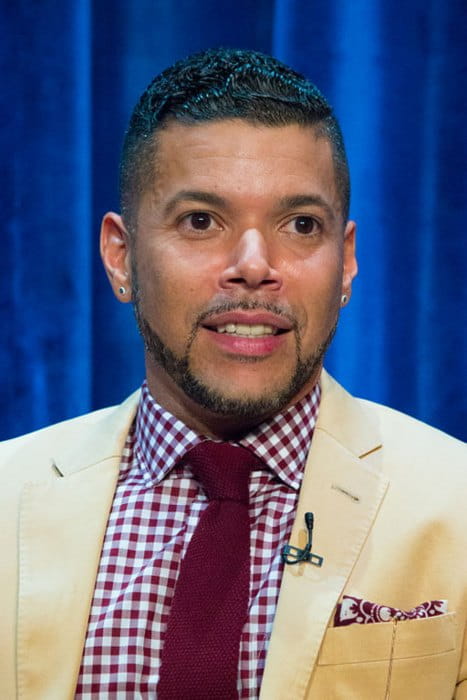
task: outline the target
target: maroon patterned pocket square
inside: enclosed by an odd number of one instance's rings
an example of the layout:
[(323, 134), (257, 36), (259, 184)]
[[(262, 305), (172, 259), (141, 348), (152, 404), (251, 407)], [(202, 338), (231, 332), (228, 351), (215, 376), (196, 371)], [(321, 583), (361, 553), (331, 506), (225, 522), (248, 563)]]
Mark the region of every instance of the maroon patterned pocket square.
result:
[(410, 610), (406, 611), (384, 605), (381, 605), (352, 596), (345, 595), (337, 606), (334, 621), (334, 626), (344, 626), (354, 624), (364, 624), (415, 619), (418, 618), (427, 618), (447, 613), (447, 600), (436, 600), (424, 602)]

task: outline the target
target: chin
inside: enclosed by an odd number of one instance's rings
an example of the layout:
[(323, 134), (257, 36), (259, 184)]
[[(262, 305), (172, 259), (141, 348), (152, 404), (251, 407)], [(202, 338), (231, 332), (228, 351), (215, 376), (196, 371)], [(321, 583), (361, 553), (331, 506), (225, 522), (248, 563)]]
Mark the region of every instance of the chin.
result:
[(279, 412), (292, 402), (298, 392), (296, 384), (291, 381), (282, 387), (278, 387), (274, 390), (264, 391), (264, 386), (256, 392), (248, 391), (237, 391), (233, 393), (225, 388), (208, 383), (188, 372), (184, 376), (180, 387), (189, 398), (206, 410), (218, 416), (227, 416), (258, 421), (262, 418)]

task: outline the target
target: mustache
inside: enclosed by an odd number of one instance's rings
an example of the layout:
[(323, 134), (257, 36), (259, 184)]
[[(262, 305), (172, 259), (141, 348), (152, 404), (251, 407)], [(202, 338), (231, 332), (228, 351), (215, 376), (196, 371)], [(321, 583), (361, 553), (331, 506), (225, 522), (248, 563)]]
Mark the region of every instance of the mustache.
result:
[(292, 329), (297, 331), (299, 327), (298, 321), (290, 310), (283, 306), (274, 303), (262, 302), (258, 300), (250, 299), (240, 299), (236, 300), (229, 300), (214, 304), (198, 315), (193, 325), (193, 329), (207, 321), (210, 316), (228, 312), (243, 311), (263, 311), (271, 313), (284, 318), (292, 325)]

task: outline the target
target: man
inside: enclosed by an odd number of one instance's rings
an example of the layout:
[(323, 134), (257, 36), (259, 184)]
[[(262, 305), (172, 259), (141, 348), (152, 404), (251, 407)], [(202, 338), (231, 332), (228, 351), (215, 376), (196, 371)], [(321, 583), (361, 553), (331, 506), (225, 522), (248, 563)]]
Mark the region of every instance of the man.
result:
[[(121, 404), (6, 443), (2, 446), (2, 625), (0, 675), (1, 696), (51, 700), (58, 698), (242, 698), (285, 699), (467, 698), (467, 655), (465, 650), (467, 517), (465, 505), (465, 450), (459, 442), (395, 411), (351, 397), (322, 370), (323, 358), (356, 275), (355, 224), (348, 220), (349, 176), (341, 132), (330, 107), (315, 87), (280, 62), (252, 51), (216, 50), (181, 61), (153, 81), (136, 106), (124, 143), (121, 173), (122, 214), (106, 213), (101, 230), (101, 255), (116, 297), (133, 305), (144, 342), (147, 375), (141, 391)], [(223, 492), (215, 479), (229, 481), (229, 494)]]

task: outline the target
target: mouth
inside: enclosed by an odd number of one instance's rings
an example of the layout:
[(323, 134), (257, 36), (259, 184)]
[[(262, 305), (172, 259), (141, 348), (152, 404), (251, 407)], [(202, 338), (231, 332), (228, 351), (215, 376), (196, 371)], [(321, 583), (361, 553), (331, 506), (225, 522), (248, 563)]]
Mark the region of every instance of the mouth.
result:
[(273, 355), (282, 347), (286, 337), (293, 329), (292, 322), (280, 315), (266, 311), (247, 311), (239, 310), (215, 314), (205, 319), (202, 326), (220, 350), (231, 358), (235, 358), (245, 361), (247, 357), (253, 362)]
[(292, 323), (287, 319), (282, 316), (268, 312), (253, 312), (238, 311), (234, 312), (228, 312), (215, 315), (208, 319), (203, 323), (203, 327), (218, 334), (248, 338), (259, 338), (282, 335), (292, 330)]
[(282, 334), (288, 331), (285, 329), (281, 329), (271, 325), (263, 324), (230, 323), (229, 323), (215, 326), (207, 325), (206, 328), (217, 333), (245, 337), (257, 337), (257, 338)]

